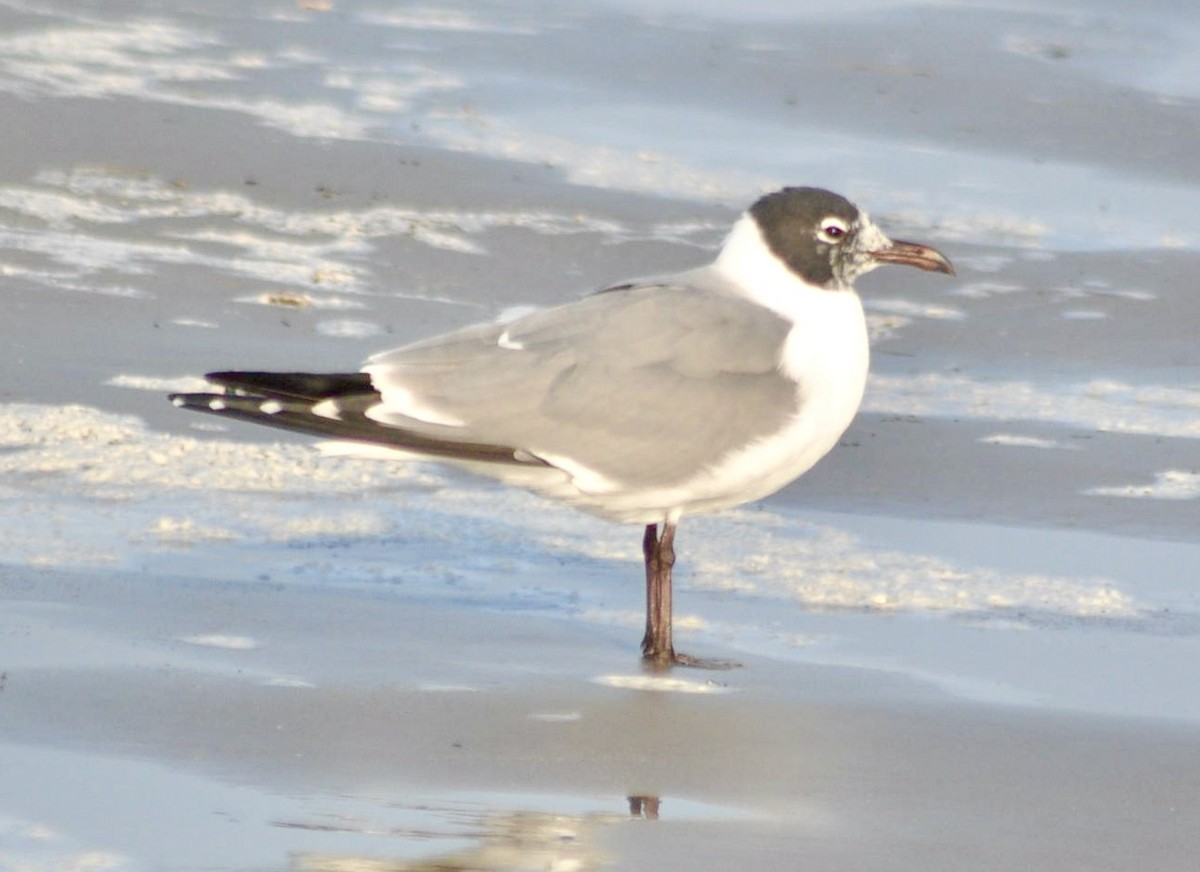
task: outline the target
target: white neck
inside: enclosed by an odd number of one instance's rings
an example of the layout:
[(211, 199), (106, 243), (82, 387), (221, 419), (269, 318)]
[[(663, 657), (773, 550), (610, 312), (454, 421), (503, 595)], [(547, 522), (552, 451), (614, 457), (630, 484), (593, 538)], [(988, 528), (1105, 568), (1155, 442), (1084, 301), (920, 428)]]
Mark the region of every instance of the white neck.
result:
[(731, 230), (713, 266), (737, 286), (746, 297), (794, 322), (800, 316), (810, 310), (816, 299), (845, 293), (808, 284), (797, 275), (770, 250), (754, 218), (745, 212)]

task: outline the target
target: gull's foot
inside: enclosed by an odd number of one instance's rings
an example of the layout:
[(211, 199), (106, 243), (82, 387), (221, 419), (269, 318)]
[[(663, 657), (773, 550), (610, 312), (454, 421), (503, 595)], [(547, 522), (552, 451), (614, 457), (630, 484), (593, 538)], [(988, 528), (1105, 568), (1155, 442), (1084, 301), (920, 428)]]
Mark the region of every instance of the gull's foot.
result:
[(730, 660), (700, 658), (671, 651), (665, 656), (643, 655), (643, 665), (651, 671), (666, 671), (675, 666), (690, 668), (712, 670), (728, 670), (742, 667), (741, 663)]

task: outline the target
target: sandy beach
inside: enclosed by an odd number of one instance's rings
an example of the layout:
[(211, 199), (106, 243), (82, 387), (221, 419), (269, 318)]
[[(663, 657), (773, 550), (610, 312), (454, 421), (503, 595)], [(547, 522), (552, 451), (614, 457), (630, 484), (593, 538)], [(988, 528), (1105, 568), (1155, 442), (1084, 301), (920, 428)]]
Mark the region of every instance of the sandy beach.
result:
[[(112, 2), (0, 1), (0, 276), (6, 313), (0, 335), (0, 691), (0, 868), (19, 870), (604, 870), (1190, 870), (1200, 847), (1200, 584), (1200, 353), (1198, 25), (1187, 3), (1165, 0), (1130, 10), (866, 2), (778, 11), (778, 4), (650, 3)], [(180, 413), (164, 398), (217, 368), (354, 370), (371, 352), (518, 308), (567, 302), (611, 281), (705, 263), (747, 203), (782, 184), (817, 184), (850, 195), (893, 235), (938, 245), (959, 267), (955, 279), (883, 270), (859, 282), (873, 337), (872, 374), (862, 411), (840, 446), (804, 479), (761, 503), (680, 524), (676, 637), (689, 653), (741, 662), (733, 671), (642, 670), (640, 534), (440, 467), (321, 457), (306, 440)]]

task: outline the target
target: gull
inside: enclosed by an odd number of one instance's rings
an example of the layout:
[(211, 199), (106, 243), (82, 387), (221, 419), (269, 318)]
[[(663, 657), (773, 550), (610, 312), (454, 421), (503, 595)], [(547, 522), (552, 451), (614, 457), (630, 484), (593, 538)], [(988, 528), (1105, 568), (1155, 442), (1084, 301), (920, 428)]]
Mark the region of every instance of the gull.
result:
[(717, 511), (764, 498), (803, 475), (836, 445), (859, 409), (867, 377), (869, 356), (866, 320), (853, 281), (879, 265), (898, 264), (954, 275), (950, 260), (930, 246), (890, 239), (852, 201), (819, 187), (790, 187), (762, 196), (736, 221), (713, 263), (683, 272), (614, 284), (581, 299), (504, 322), (471, 326), (374, 355), (355, 373), (226, 371), (207, 374), (215, 392), (172, 394), (176, 406), (323, 437), (341, 453), (448, 462), (615, 521), (645, 525), (642, 543), (646, 578), (646, 624), (642, 658), (655, 666), (711, 664), (675, 652), (672, 635), (672, 574), (676, 525), (684, 515)]

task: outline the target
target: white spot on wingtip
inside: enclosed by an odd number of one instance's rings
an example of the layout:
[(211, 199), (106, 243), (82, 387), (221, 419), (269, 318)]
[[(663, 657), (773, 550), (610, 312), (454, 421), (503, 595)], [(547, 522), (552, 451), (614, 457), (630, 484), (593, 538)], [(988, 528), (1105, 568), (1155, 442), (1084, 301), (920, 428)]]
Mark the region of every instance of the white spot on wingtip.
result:
[(311, 411), (314, 415), (325, 418), (338, 421), (342, 420), (341, 415), (341, 411), (336, 402), (330, 398), (312, 406)]
[(185, 399), (177, 396), (172, 398), (171, 401), (174, 406), (178, 408), (183, 408), (186, 404)]
[(276, 415), (283, 411), (284, 408), (282, 403), (277, 400), (268, 400), (262, 403), (261, 403), (259, 408), (262, 413), (269, 415)]
[(222, 399), (216, 398), (209, 401), (208, 408), (213, 411), (221, 411), (226, 409), (226, 404)]

